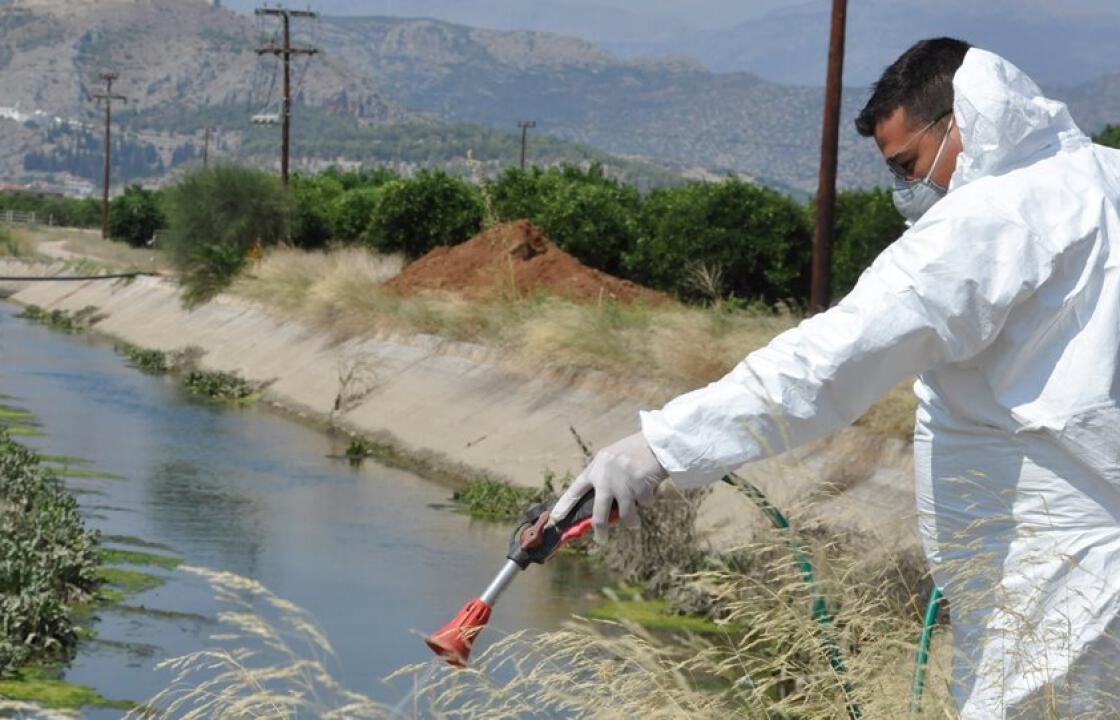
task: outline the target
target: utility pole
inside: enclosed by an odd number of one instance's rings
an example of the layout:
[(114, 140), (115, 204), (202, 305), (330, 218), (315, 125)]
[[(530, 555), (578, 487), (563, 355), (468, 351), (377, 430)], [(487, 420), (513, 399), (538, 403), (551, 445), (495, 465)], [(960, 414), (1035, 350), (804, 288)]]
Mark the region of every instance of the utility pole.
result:
[(281, 58), (283, 63), (283, 94), (282, 127), (281, 172), (283, 184), (287, 186), (289, 179), (290, 131), (291, 106), (290, 61), (292, 56), (301, 55), (312, 56), (318, 53), (318, 49), (307, 47), (291, 47), (290, 22), (292, 18), (316, 18), (318, 14), (311, 11), (290, 10), (282, 8), (257, 8), (254, 13), (259, 16), (276, 16), (281, 18), (283, 27), (283, 43), (281, 47), (270, 46), (257, 49), (257, 55), (272, 54)]
[(827, 309), (830, 303), (831, 273), (839, 124), (841, 101), (847, 0), (832, 0), (831, 25), (821, 144), (819, 179), (814, 232), (810, 302), (810, 311), (815, 312)]
[(531, 121), (518, 121), (518, 126), (521, 130), (521, 141), (520, 164), (520, 169), (524, 172), (526, 165), (527, 133), (529, 129), (536, 127), (536, 121), (529, 120)]
[(114, 95), (112, 91), (112, 83), (119, 78), (119, 73), (103, 73), (99, 76), (106, 82), (106, 92), (93, 95), (94, 101), (105, 101), (104, 159), (103, 170), (103, 185), (101, 235), (103, 240), (109, 237), (107, 233), (111, 158), (111, 108), (113, 99), (127, 102), (127, 98), (120, 95)]
[(205, 127), (203, 157), (203, 168), (205, 169), (208, 165), (208, 150), (210, 142), (211, 133), (213, 128), (209, 126)]

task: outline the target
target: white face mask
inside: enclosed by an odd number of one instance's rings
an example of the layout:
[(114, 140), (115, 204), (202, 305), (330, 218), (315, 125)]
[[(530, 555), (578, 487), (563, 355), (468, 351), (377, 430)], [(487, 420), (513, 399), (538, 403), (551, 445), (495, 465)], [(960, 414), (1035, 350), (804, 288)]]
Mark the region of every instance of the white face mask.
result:
[(948, 140), (954, 121), (952, 118), (928, 172), (924, 178), (909, 180), (895, 176), (892, 197), (896, 210), (912, 225), (947, 193), (947, 188), (943, 188), (932, 181), (931, 177), (937, 166)]

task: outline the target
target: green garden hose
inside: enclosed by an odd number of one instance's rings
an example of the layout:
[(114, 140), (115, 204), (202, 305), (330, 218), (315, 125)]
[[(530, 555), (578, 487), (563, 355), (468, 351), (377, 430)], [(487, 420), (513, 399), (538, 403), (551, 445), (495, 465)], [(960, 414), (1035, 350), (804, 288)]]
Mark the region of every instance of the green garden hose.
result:
[(928, 664), (929, 649), (938, 614), (943, 597), (942, 591), (936, 585), (931, 592), (924, 617), (922, 630), (919, 640), (915, 671), (912, 691), (911, 716), (918, 716), (921, 711), (921, 701), (924, 690), (926, 669)]
[[(833, 633), (832, 618), (828, 611), (826, 599), (817, 591), (812, 562), (803, 546), (798, 540), (785, 516), (773, 505), (759, 488), (748, 481), (734, 474), (723, 476), (722, 481), (738, 489), (754, 502), (759, 509), (769, 518), (773, 525), (787, 535), (787, 544), (796, 557), (804, 580), (813, 596), (813, 612), (814, 618), (824, 631), (826, 650), (830, 665), (834, 671), (841, 675), (846, 673), (841, 651)], [(846, 679), (843, 688), (847, 701), (848, 716), (852, 720), (858, 720), (862, 714), (858, 705), (852, 698), (852, 687)]]

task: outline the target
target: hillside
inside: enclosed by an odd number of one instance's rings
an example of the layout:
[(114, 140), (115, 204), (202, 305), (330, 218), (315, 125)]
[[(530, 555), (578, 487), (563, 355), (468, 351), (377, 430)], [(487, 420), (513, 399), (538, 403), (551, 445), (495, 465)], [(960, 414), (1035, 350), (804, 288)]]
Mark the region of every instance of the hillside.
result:
[[(329, 18), (322, 20), (322, 37), (349, 66), (364, 68), (388, 94), (408, 108), (441, 118), (476, 122), (505, 129), (523, 117), (537, 120), (539, 131), (618, 154), (640, 156), (683, 165), (700, 165), (718, 173), (733, 172), (804, 193), (815, 189), (822, 91), (777, 85), (748, 74), (713, 74), (691, 59), (667, 58), (624, 61), (582, 40), (543, 33), (482, 30), (435, 21), (382, 18)], [(873, 185), (885, 180), (875, 149), (852, 130), (851, 121), (865, 94), (856, 88), (846, 95), (840, 182), (845, 185)]]

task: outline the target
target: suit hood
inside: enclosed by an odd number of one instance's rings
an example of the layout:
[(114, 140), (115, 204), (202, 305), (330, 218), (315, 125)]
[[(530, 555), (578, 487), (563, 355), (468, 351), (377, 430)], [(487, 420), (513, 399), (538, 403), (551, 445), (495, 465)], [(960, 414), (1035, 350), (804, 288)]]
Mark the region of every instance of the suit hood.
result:
[(994, 53), (971, 47), (954, 77), (954, 115), (960, 131), (963, 146), (950, 187), (955, 188), (982, 177), (1002, 174), (1060, 152), (1073, 150), (1091, 143), (1089, 139), (1075, 124), (1064, 103), (1045, 97), (1037, 84), (1012, 63)]

